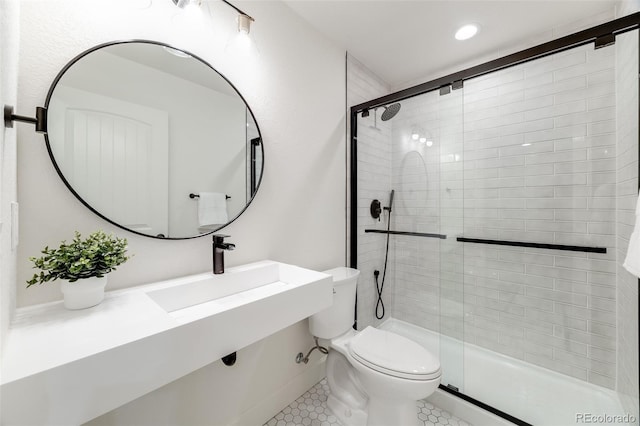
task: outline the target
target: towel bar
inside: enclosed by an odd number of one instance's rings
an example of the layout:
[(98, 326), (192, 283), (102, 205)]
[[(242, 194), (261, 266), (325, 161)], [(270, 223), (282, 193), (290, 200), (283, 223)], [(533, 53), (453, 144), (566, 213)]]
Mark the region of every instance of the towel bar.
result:
[[(191, 193), (189, 194), (189, 198), (193, 199), (195, 198), (199, 198), (200, 196), (199, 194)], [(226, 195), (225, 194), (226, 199), (230, 199), (231, 197), (232, 196)]]

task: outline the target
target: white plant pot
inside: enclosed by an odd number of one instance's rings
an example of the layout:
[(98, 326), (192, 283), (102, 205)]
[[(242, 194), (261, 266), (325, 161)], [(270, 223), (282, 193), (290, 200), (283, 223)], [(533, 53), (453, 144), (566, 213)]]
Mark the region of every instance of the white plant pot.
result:
[(61, 290), (64, 296), (64, 307), (71, 310), (85, 309), (99, 304), (104, 298), (104, 292), (107, 282), (107, 276), (103, 276), (102, 278), (94, 277), (78, 280), (74, 282), (70, 282), (66, 280), (61, 280)]

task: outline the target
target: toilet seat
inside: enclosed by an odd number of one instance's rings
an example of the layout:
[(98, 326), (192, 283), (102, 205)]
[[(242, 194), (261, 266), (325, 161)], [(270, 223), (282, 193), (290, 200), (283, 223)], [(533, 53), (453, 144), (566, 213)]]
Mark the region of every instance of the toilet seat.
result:
[(349, 354), (358, 362), (378, 372), (400, 378), (415, 380), (432, 380), (441, 377), (440, 361), (423, 347), (411, 340), (391, 332), (368, 327), (351, 339), (349, 346)]

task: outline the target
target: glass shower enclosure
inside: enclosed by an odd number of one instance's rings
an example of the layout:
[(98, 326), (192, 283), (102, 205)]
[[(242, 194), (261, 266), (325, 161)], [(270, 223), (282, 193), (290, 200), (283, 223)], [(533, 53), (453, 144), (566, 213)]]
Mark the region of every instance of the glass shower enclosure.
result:
[[(638, 419), (638, 279), (622, 267), (634, 223), (638, 186), (638, 26), (640, 14), (636, 14), (351, 108), (350, 265), (361, 270), (358, 293), (357, 329), (375, 325), (408, 336), (439, 355), (443, 370), (441, 390), (478, 404), (518, 424), (578, 424), (590, 413)], [(372, 200), (380, 201), (379, 218), (372, 217)], [(387, 112), (397, 103), (400, 108), (394, 115)]]

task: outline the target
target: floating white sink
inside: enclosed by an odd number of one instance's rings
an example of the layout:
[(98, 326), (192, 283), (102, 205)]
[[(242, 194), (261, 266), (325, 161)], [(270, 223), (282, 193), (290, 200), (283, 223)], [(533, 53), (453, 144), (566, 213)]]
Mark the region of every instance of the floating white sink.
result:
[(0, 382), (0, 424), (48, 425), (53, 424), (81, 424), (122, 405), (327, 308), (332, 304), (332, 280), (329, 275), (273, 261), (262, 261), (242, 266), (230, 268), (223, 274), (204, 273), (107, 293), (104, 301), (100, 305), (81, 311), (66, 311), (60, 302), (18, 309), (3, 352)]
[(171, 312), (218, 299), (266, 285), (280, 282), (280, 268), (278, 263), (266, 263), (260, 262), (241, 267), (232, 268), (223, 274), (217, 275), (210, 274), (196, 275), (186, 279), (184, 283), (169, 285), (165, 288), (151, 290), (146, 293), (150, 298), (167, 312)]

